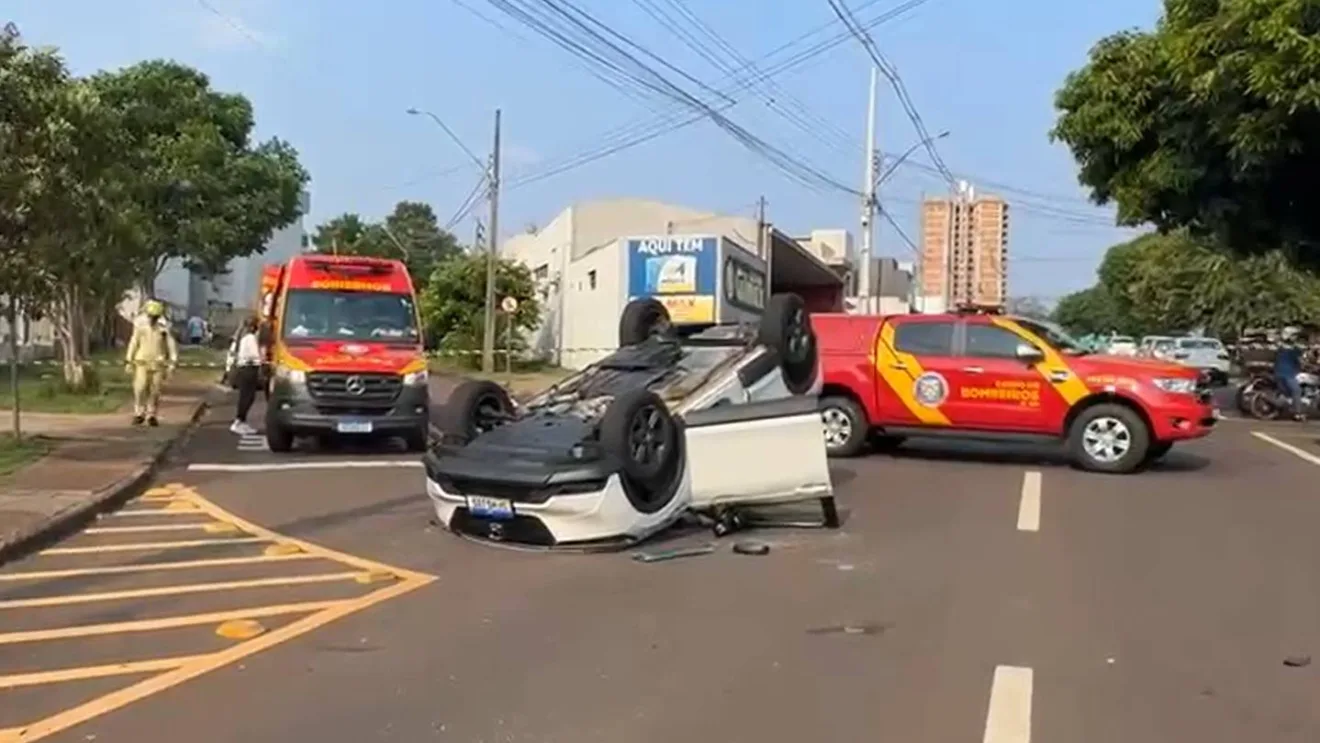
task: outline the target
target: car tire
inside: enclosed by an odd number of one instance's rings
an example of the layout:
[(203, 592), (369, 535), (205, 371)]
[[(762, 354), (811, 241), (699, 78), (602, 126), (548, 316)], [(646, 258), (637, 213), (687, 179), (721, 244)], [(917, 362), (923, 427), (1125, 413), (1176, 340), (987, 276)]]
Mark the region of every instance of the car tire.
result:
[(867, 441), (869, 422), (864, 411), (858, 403), (849, 397), (841, 396), (826, 396), (819, 399), (818, 407), (822, 420), (823, 435), (827, 456), (837, 458), (853, 457), (861, 452)]
[(428, 448), (430, 432), (428, 423), (403, 436), (405, 446), (408, 452), (420, 453), (426, 452)]
[(618, 333), (620, 347), (639, 344), (653, 337), (667, 335), (672, 331), (672, 324), (667, 308), (658, 300), (651, 298), (642, 298), (629, 301), (621, 314)]
[[(1073, 461), (1079, 468), (1090, 471), (1117, 474), (1131, 473), (1141, 466), (1151, 445), (1150, 431), (1140, 416), (1129, 407), (1118, 404), (1098, 404), (1084, 410), (1074, 421), (1069, 432), (1069, 448)], [(1106, 442), (1105, 436), (1113, 437)], [(1102, 437), (1097, 441), (1094, 436)]]
[(497, 383), (487, 380), (466, 380), (455, 388), (439, 411), (437, 426), (446, 442), (462, 445), (501, 424), (515, 409), (508, 392)]
[(278, 422), (274, 417), (268, 415), (265, 422), (265, 437), (269, 450), (276, 453), (286, 453), (292, 451), (294, 443), (294, 436), (292, 431)]
[(683, 464), (683, 434), (678, 423), (659, 396), (647, 389), (633, 389), (613, 398), (599, 424), (598, 433), (601, 447), (607, 453), (618, 460), (625, 490), (633, 507), (643, 513), (655, 513), (670, 503), (676, 491)]
[(786, 387), (792, 394), (804, 394), (815, 385), (819, 371), (817, 340), (804, 301), (797, 294), (778, 294), (771, 297), (761, 318), (758, 333), (758, 341), (773, 350), (779, 357)]

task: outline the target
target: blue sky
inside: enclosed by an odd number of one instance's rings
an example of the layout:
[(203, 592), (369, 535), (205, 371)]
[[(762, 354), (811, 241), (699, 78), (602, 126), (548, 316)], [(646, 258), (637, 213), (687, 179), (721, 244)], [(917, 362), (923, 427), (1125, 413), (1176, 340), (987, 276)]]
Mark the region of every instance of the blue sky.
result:
[[(576, 59), (482, 0), (390, 0), (378, 3), (320, 0), (8, 0), (8, 16), (33, 43), (59, 46), (76, 74), (167, 56), (195, 66), (211, 75), (215, 88), (247, 94), (256, 107), (259, 137), (278, 136), (295, 144), (313, 177), (311, 225), (345, 210), (380, 217), (399, 199), (427, 200), (446, 221), (475, 186), (480, 173), (434, 124), (404, 112), (411, 107), (434, 111), (479, 155), (489, 152), (494, 109), (503, 109), (507, 182), (538, 174), (603, 142), (602, 136), (622, 125), (681, 119), (691, 111), (674, 102), (640, 103), (597, 80)], [(896, 65), (930, 133), (951, 132), (938, 146), (951, 171), (1012, 202), (1010, 294), (1053, 297), (1086, 286), (1105, 247), (1131, 234), (1112, 227), (1112, 211), (1088, 205), (1066, 148), (1049, 143), (1053, 93), (1096, 40), (1119, 29), (1153, 24), (1160, 9), (1156, 0), (1110, 0), (1102, 2), (932, 0), (871, 32), (883, 52)], [(502, 203), (502, 234), (544, 223), (573, 201), (605, 196), (653, 197), (699, 208), (752, 214), (757, 197), (766, 196), (770, 219), (790, 234), (828, 226), (858, 230), (858, 200), (843, 192), (802, 187), (708, 120), (574, 169), (507, 190)], [(726, 115), (738, 125), (851, 187), (860, 188), (869, 57), (851, 40), (774, 78), (775, 90), (741, 94)], [(814, 27), (836, 20), (826, 0), (679, 0), (741, 55), (754, 61)], [(724, 75), (644, 11), (647, 6), (677, 15), (669, 0), (576, 0), (581, 7), (697, 80), (714, 84)], [(882, 188), (881, 199), (904, 232), (917, 239), (919, 198), (946, 190), (938, 175), (905, 165)], [(904, 152), (919, 139), (886, 85), (880, 97), (880, 147), (887, 152)], [(911, 254), (894, 229), (882, 223), (877, 252), (907, 259)], [(900, 4), (897, 0), (846, 0), (864, 21)], [(766, 102), (770, 95), (779, 110), (808, 111), (814, 123), (803, 132)], [(470, 239), (474, 224), (470, 216), (453, 228), (463, 239)]]

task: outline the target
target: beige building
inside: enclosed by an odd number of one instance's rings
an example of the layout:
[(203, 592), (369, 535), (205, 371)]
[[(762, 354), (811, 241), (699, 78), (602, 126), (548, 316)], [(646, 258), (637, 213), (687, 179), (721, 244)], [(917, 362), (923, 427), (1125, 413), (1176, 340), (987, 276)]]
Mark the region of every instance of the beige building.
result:
[(921, 266), (918, 284), (918, 305), (922, 312), (941, 312), (947, 308), (946, 297), (953, 306), (963, 303), (1002, 305), (1007, 297), (1007, 260), (1009, 205), (1001, 198), (994, 196), (978, 196), (966, 185), (958, 197), (928, 198), (923, 202), (921, 233)]

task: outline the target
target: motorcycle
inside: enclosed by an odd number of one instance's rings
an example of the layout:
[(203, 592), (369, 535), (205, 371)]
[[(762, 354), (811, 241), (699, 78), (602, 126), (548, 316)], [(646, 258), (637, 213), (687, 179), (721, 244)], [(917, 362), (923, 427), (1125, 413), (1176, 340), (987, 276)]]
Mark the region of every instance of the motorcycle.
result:
[[(1262, 420), (1273, 420), (1292, 412), (1292, 402), (1288, 395), (1271, 378), (1268, 385), (1259, 385), (1246, 399), (1249, 415)], [(1305, 419), (1320, 415), (1320, 375), (1308, 372), (1301, 372), (1296, 378), (1301, 390), (1301, 412)]]
[(1242, 415), (1252, 415), (1251, 408), (1251, 401), (1257, 393), (1277, 389), (1277, 384), (1274, 379), (1272, 369), (1272, 363), (1251, 363), (1246, 365), (1248, 380), (1238, 387), (1235, 397), (1235, 406)]

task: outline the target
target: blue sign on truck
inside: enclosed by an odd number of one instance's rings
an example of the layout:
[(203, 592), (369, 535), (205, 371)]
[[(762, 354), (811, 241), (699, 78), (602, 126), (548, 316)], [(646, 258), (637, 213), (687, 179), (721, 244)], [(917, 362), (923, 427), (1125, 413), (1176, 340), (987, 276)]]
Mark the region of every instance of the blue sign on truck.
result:
[(710, 236), (658, 236), (627, 239), (626, 244), (628, 267), (628, 294), (630, 298), (652, 297), (664, 303), (675, 323), (709, 323), (715, 321), (715, 305), (718, 277), (718, 239)]

